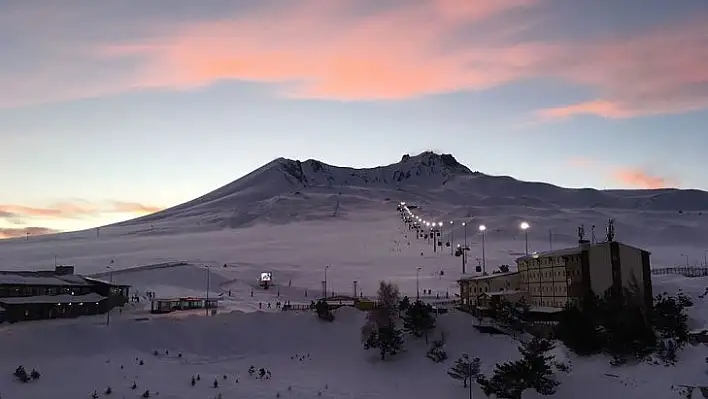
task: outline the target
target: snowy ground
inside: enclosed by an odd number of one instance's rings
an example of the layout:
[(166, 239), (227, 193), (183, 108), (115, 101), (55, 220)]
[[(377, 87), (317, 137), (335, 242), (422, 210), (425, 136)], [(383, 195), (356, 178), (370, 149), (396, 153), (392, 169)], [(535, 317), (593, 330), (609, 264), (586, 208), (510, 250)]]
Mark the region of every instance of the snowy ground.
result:
[[(98, 241), (91, 232), (75, 233), (70, 238), (6, 242), (0, 245), (2, 269), (51, 269), (55, 255), (59, 263), (76, 264), (78, 273), (102, 273), (113, 258), (118, 269), (182, 259), (189, 264), (170, 268), (113, 273), (113, 280), (131, 284), (137, 292), (155, 291), (158, 296), (204, 295), (209, 279), (209, 295), (223, 297), (219, 315), (206, 317), (202, 311), (155, 316), (145, 310), (146, 303), (113, 313), (110, 326), (105, 326), (105, 316), (0, 325), (0, 393), (3, 399), (88, 398), (95, 389), (100, 395), (110, 385), (116, 398), (137, 398), (146, 390), (159, 393), (159, 398), (211, 398), (221, 392), (224, 398), (303, 398), (467, 398), (467, 391), (446, 375), (446, 368), (462, 351), (481, 358), (487, 373), (496, 362), (517, 358), (516, 343), (510, 337), (484, 335), (475, 331), (472, 316), (455, 312), (440, 316), (440, 328), (446, 332), (450, 362), (438, 366), (425, 358), (425, 344), (408, 339), (407, 352), (389, 362), (379, 362), (375, 353), (363, 351), (358, 332), (365, 315), (351, 309), (340, 310), (334, 323), (322, 323), (310, 313), (259, 311), (257, 305), (289, 300), (293, 303), (307, 303), (319, 294), (326, 264), (329, 290), (351, 295), (355, 279), (365, 295), (373, 295), (380, 279), (396, 281), (405, 295), (415, 295), (416, 267), (423, 267), (418, 278), (421, 290), (431, 288), (434, 294), (454, 296), (461, 261), (446, 251), (438, 253), (406, 232), (394, 211), (362, 213), (354, 219), (336, 222), (316, 221), (194, 234), (141, 236), (105, 232)], [(573, 373), (562, 376), (557, 398), (679, 398), (671, 385), (708, 383), (704, 358), (708, 355), (705, 345), (684, 349), (679, 366), (671, 368), (646, 364), (617, 368), (609, 367), (607, 358), (578, 359), (570, 355)], [(662, 276), (654, 278), (655, 292), (685, 290), (698, 302), (690, 314), (693, 329), (706, 325), (708, 303), (696, 297), (708, 287), (708, 279)], [(488, 265), (511, 262), (523, 247), (523, 241), (498, 242), (487, 240)], [(10, 374), (19, 364), (42, 371), (42, 379), (26, 384), (17, 383)], [(272, 270), (278, 285), (267, 291), (256, 288), (258, 273)], [(274, 376), (269, 380), (257, 380), (247, 375), (248, 366), (269, 368)], [(680, 248), (649, 248), (657, 259), (668, 258)], [(473, 251), (471, 267), (480, 248), (472, 233)], [(189, 379), (198, 373), (202, 380), (192, 388)], [(545, 242), (532, 240), (531, 249), (544, 246)], [(309, 353), (310, 359), (298, 360), (297, 354)], [(557, 352), (560, 359), (567, 356), (560, 347)], [(484, 397), (475, 387), (475, 397)], [(216, 378), (220, 387), (211, 386)]]

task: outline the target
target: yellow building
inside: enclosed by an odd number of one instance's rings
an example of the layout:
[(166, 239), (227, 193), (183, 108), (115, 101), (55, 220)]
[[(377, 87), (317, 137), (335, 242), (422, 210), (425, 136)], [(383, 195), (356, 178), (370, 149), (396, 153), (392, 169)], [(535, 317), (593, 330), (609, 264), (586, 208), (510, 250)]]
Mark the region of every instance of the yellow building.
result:
[(591, 291), (596, 294), (601, 295), (608, 291), (615, 295), (620, 295), (628, 288), (637, 292), (645, 306), (652, 306), (652, 291), (650, 267), (650, 252), (614, 241), (595, 244), (583, 243), (577, 247), (529, 255), (517, 259), (520, 289), (529, 292), (530, 305), (537, 307), (562, 308)]
[(514, 272), (498, 273), (482, 276), (474, 276), (462, 278), (457, 282), (460, 284), (462, 304), (475, 308), (483, 310), (490, 308), (494, 301), (499, 301), (503, 298), (514, 301), (518, 300), (522, 296), (526, 295), (525, 291), (520, 290), (520, 274), (514, 270)]

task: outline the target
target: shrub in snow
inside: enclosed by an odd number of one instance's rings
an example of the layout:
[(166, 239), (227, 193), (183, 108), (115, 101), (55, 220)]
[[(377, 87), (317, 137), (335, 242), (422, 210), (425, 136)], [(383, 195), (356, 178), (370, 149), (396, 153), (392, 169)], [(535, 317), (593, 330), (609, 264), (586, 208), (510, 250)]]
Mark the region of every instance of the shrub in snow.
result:
[(443, 338), (436, 340), (434, 340), (429, 350), (427, 351), (426, 356), (434, 362), (436, 363), (440, 363), (447, 359), (447, 354), (444, 348), (445, 343)]
[(133, 390), (137, 389), (137, 383), (135, 382), (133, 382), (131, 386), (132, 391)]
[(139, 363), (140, 366), (144, 365), (144, 361), (142, 360), (140, 360)]
[(196, 382), (196, 380), (194, 376), (192, 376), (191, 381), (191, 386), (195, 386)]
[(200, 375), (198, 374), (197, 373), (196, 380), (198, 381), (202, 380), (201, 379)]
[(471, 385), (471, 380), (477, 378), (480, 372), (480, 359), (476, 357), (471, 359), (467, 354), (462, 354), (460, 358), (455, 363), (448, 371), (448, 375), (455, 379), (463, 381), (463, 385), (466, 389), (469, 380)]
[(151, 395), (150, 391), (148, 390), (147, 390), (140, 396), (143, 398), (149, 398)]
[(280, 393), (278, 393), (280, 392), (276, 393), (276, 397), (279, 398), (280, 398)]
[(315, 309), (319, 319), (331, 322), (334, 321), (334, 316), (329, 307), (328, 303), (325, 300), (321, 299), (315, 304)]
[(104, 393), (107, 396), (112, 394), (112, 388), (109, 386), (108, 386)]
[(218, 388), (219, 384), (218, 385), (218, 381), (216, 378), (213, 383), (213, 387), (216, 388)]
[(96, 390), (94, 390), (94, 391), (91, 395), (92, 398), (95, 399), (99, 398), (99, 396)]
[(530, 341), (522, 344), (519, 349), (523, 359), (496, 365), (493, 376), (489, 379), (482, 375), (478, 376), (477, 380), (486, 395), (494, 394), (497, 398), (520, 399), (523, 392), (527, 389), (534, 389), (540, 394), (545, 396), (554, 394), (559, 382), (553, 379), (553, 371), (551, 367), (554, 356), (546, 354), (555, 347), (550, 341), (539, 338), (534, 338)]
[(22, 382), (26, 382), (25, 383), (30, 381), (30, 378), (27, 373), (24, 367), (25, 366), (20, 365), (15, 371), (13, 375)]
[(30, 377), (35, 380), (40, 378), (41, 374), (35, 369), (32, 369), (31, 374), (30, 372)]
[(155, 355), (153, 356), (158, 356), (159, 354), (160, 353), (156, 350), (154, 350), (153, 354)]

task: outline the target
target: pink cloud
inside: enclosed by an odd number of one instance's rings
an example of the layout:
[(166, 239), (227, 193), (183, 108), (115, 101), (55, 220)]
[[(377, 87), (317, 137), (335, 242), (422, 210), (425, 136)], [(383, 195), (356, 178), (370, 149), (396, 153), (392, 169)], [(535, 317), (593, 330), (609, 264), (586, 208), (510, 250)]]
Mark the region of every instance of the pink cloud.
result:
[(37, 207), (14, 204), (0, 204), (0, 217), (4, 217), (22, 220), (26, 218), (32, 218), (71, 219), (110, 213), (123, 213), (144, 214), (155, 213), (165, 208), (163, 207), (143, 204), (137, 202), (109, 201), (106, 203), (94, 203), (86, 201), (76, 200), (74, 201), (57, 203), (47, 207)]
[[(533, 22), (516, 20), (483, 25), (479, 23), (521, 8), (544, 4), (544, 0), (416, 0), (368, 14), (350, 12), (361, 4), (355, 0), (310, 0), (298, 2), (280, 2), (278, 7), (260, 8), (237, 15), (226, 15), (218, 21), (164, 25), (156, 21), (153, 34), (141, 40), (121, 43), (107, 43), (72, 51), (95, 62), (89, 67), (107, 71), (94, 79), (86, 79), (79, 68), (55, 66), (41, 73), (33, 71), (31, 80), (20, 76), (0, 77), (0, 93), (10, 93), (0, 99), (0, 107), (37, 102), (108, 95), (130, 90), (159, 89), (186, 90), (206, 86), (225, 80), (240, 80), (276, 84), (280, 95), (293, 98), (313, 98), (343, 100), (396, 100), (463, 90), (478, 90), (527, 78), (550, 77), (589, 87), (596, 91), (596, 98), (573, 104), (563, 104), (538, 111), (543, 121), (585, 114), (617, 119), (646, 115), (684, 112), (708, 107), (708, 80), (708, 18), (704, 15), (687, 22), (628, 37), (601, 41), (544, 43), (519, 40), (507, 41), (508, 35)], [(455, 46), (450, 43), (459, 41), (460, 27), (474, 39), (476, 33), (494, 40), (477, 40)], [(100, 67), (124, 62), (132, 67), (113, 71)]]
[(653, 189), (676, 187), (671, 180), (664, 177), (656, 176), (648, 173), (640, 169), (619, 169), (614, 172), (614, 178), (618, 181), (633, 187)]
[(268, 19), (277, 23), (264, 24), (259, 17), (185, 26), (167, 39), (110, 46), (100, 49), (103, 56), (138, 57), (144, 61), (143, 67), (134, 78), (135, 87), (162, 87), (187, 89), (210, 84), (220, 80), (235, 79), (262, 82), (285, 83), (284, 96), (354, 100), (411, 98), (416, 96), (492, 86), (517, 78), (524, 74), (524, 65), (535, 63), (542, 54), (542, 45), (524, 45), (462, 48), (444, 53), (440, 51), (441, 41), (461, 25), (471, 24), (534, 1), (528, 0), (502, 0), (492, 3), (480, 0), (429, 0), (365, 17), (337, 20), (343, 13), (341, 8), (352, 2), (327, 3), (328, 7), (301, 7), (273, 11)]
[(630, 118), (636, 116), (688, 112), (708, 107), (708, 56), (708, 16), (702, 16), (693, 21), (624, 39), (580, 46), (574, 49), (564, 49), (554, 61), (556, 68), (555, 75), (568, 80), (595, 88), (600, 94), (600, 99), (542, 110), (538, 113), (545, 118), (563, 118), (576, 115), (589, 114), (612, 119)]

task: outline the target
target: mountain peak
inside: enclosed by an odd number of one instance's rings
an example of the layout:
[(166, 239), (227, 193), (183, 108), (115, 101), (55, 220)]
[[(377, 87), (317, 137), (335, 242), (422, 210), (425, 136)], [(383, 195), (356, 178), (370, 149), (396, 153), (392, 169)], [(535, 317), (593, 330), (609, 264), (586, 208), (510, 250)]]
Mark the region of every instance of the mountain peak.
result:
[(442, 172), (446, 172), (452, 174), (472, 174), (471, 170), (457, 161), (453, 155), (444, 153), (440, 154), (432, 151), (425, 151), (417, 155), (413, 156), (409, 154), (404, 154), (399, 164), (404, 165), (408, 165), (419, 164), (425, 167), (430, 167), (439, 166)]

